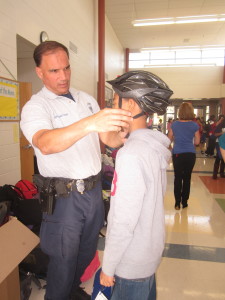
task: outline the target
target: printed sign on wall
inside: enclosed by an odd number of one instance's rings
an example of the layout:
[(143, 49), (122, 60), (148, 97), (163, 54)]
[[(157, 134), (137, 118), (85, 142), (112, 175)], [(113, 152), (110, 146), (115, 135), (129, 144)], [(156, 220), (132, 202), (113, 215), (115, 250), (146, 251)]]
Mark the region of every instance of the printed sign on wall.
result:
[(19, 83), (18, 83), (14, 81), (2, 78), (0, 78), (0, 120), (19, 120)]

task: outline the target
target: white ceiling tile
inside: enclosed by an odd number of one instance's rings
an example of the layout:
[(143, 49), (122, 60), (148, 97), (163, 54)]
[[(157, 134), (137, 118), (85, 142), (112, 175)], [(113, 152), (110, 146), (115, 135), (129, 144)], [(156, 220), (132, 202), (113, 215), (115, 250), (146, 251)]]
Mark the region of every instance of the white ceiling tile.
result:
[(138, 48), (156, 46), (176, 46), (181, 44), (196, 45), (213, 44), (211, 45), (225, 43), (225, 22), (206, 23), (196, 24), (185, 24), (142, 27), (134, 28), (131, 23), (133, 19), (152, 18), (187, 16), (203, 14), (225, 14), (225, 0), (106, 0), (106, 15), (121, 43), (124, 48), (136, 49)]

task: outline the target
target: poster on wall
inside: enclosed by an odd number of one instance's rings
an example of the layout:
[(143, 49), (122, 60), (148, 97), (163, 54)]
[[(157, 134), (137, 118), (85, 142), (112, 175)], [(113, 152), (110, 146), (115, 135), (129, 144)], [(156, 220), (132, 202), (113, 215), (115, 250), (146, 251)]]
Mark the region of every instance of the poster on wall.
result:
[(0, 120), (6, 121), (10, 121), (19, 120), (19, 83), (15, 81), (3, 78), (0, 78)]

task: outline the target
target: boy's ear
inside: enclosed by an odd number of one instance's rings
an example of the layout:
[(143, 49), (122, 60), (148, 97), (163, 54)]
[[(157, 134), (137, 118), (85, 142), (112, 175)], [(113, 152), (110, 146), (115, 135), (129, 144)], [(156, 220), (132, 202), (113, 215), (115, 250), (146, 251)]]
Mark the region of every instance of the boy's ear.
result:
[(129, 105), (129, 109), (132, 110), (133, 110), (136, 104), (136, 102), (131, 98), (130, 97), (128, 101)]
[(129, 109), (130, 111), (135, 113), (135, 114), (140, 112), (142, 111), (138, 104), (137, 103), (134, 99), (131, 98), (128, 100), (129, 102), (128, 106), (129, 104)]

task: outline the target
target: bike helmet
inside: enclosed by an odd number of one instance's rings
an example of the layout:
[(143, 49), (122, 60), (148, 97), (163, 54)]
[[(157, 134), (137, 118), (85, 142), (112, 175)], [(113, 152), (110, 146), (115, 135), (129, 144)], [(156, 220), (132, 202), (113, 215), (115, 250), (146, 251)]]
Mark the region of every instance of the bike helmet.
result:
[(166, 111), (166, 109), (169, 104), (169, 99), (173, 93), (164, 81), (154, 74), (147, 71), (130, 71), (120, 76), (113, 80), (107, 81), (110, 85), (111, 84), (115, 92), (119, 95), (120, 99), (120, 108), (122, 103), (122, 98), (131, 98), (135, 100), (144, 113), (148, 115), (153, 113), (157, 113), (159, 115), (163, 115)]

